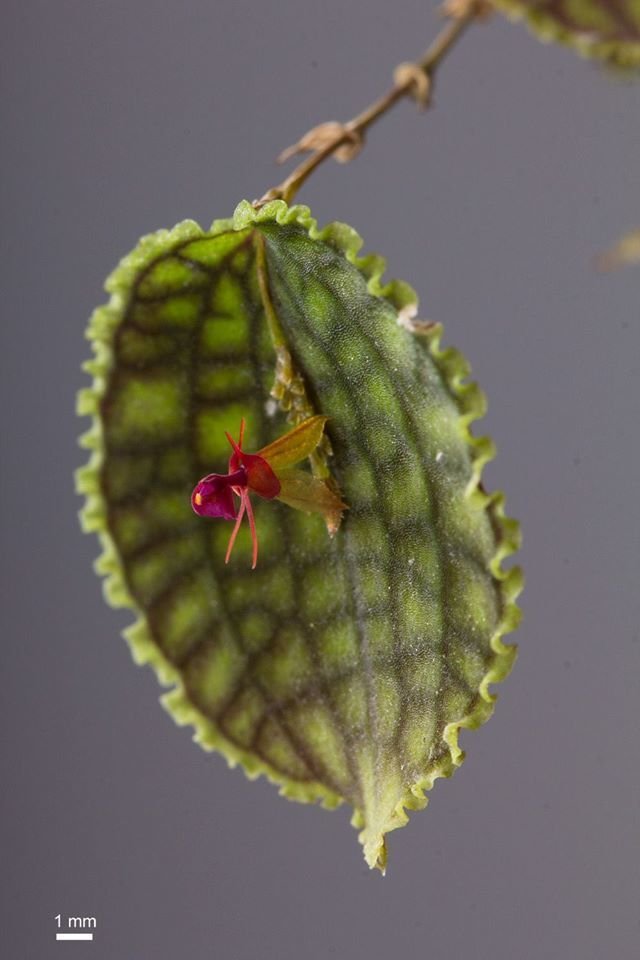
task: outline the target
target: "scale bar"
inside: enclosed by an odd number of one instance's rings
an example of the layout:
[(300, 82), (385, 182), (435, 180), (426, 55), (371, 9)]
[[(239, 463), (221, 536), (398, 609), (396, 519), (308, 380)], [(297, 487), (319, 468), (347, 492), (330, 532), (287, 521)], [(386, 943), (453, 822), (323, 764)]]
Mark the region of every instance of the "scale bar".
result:
[(93, 933), (56, 933), (56, 940), (74, 941), (85, 940), (89, 941), (93, 940)]

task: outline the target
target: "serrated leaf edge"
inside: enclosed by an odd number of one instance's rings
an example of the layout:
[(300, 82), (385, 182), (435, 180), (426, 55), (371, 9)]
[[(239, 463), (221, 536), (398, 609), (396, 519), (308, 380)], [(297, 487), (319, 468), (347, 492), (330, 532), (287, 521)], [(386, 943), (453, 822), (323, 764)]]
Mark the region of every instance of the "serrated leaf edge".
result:
[(553, 16), (540, 9), (531, 9), (517, 0), (492, 0), (496, 8), (514, 22), (523, 21), (529, 30), (540, 41), (545, 43), (554, 42), (571, 48), (585, 59), (597, 59), (624, 69), (640, 68), (640, 42), (601, 41), (594, 32), (572, 30), (558, 22)]
[[(94, 378), (91, 386), (78, 391), (77, 414), (92, 416), (92, 426), (80, 439), (80, 445), (92, 451), (88, 463), (75, 471), (76, 491), (86, 498), (79, 515), (82, 529), (98, 535), (102, 551), (95, 562), (95, 570), (103, 579), (103, 592), (108, 605), (131, 608), (138, 618), (122, 632), (137, 664), (151, 666), (161, 685), (173, 688), (161, 697), (161, 703), (178, 725), (194, 727), (193, 740), (206, 750), (222, 753), (231, 768), (240, 764), (250, 780), (262, 775), (277, 786), (281, 795), (300, 802), (317, 802), (331, 810), (344, 803), (341, 797), (321, 784), (303, 785), (286, 779), (252, 754), (228, 742), (188, 699), (179, 673), (155, 645), (142, 612), (129, 593), (112, 538), (106, 527), (106, 511), (100, 489), (100, 473), (104, 458), (104, 439), (98, 413), (113, 361), (111, 338), (121, 319), (135, 275), (171, 245), (267, 222), (300, 225), (312, 239), (331, 244), (365, 277), (370, 294), (386, 299), (398, 313), (414, 313), (419, 300), (411, 287), (401, 280), (382, 281), (387, 262), (378, 255), (357, 256), (364, 242), (353, 227), (334, 221), (320, 230), (308, 207), (275, 200), (256, 210), (247, 200), (240, 203), (231, 218), (214, 221), (209, 231), (204, 231), (195, 221), (185, 220), (170, 230), (161, 230), (142, 238), (132, 252), (123, 258), (104, 284), (111, 300), (92, 313), (86, 333), (95, 354), (82, 368)], [(458, 743), (459, 730), (480, 727), (491, 715), (496, 697), (488, 688), (508, 676), (516, 656), (516, 646), (503, 643), (503, 637), (518, 626), (521, 613), (515, 602), (523, 583), (520, 568), (503, 569), (502, 562), (520, 548), (519, 524), (505, 515), (502, 493), (486, 494), (481, 485), (482, 468), (495, 454), (490, 438), (472, 436), (469, 424), (485, 414), (485, 396), (475, 383), (466, 382), (470, 365), (455, 348), (440, 349), (442, 326), (436, 323), (424, 331), (416, 327), (416, 335), (426, 337), (432, 357), (460, 411), (459, 427), (471, 451), (474, 472), (465, 494), (486, 510), (496, 532), (497, 548), (490, 566), (502, 600), (502, 616), (490, 643), (496, 658), (480, 684), (480, 699), (471, 712), (445, 728), (443, 737), (449, 751), (429, 774), (415, 782), (401, 798), (383, 832), (369, 837), (360, 811), (355, 809), (351, 822), (359, 830), (367, 864), (386, 870), (385, 834), (408, 823), (408, 811), (423, 809), (428, 803), (426, 795), (438, 777), (450, 777), (465, 756)]]
[(503, 637), (517, 628), (521, 619), (521, 612), (515, 601), (523, 588), (523, 576), (520, 567), (503, 568), (503, 562), (519, 550), (521, 542), (520, 527), (517, 521), (505, 515), (505, 496), (499, 491), (489, 494), (483, 489), (481, 477), (484, 466), (495, 456), (495, 446), (488, 436), (473, 436), (469, 427), (486, 413), (486, 397), (477, 384), (467, 380), (470, 370), (467, 360), (457, 349), (450, 347), (442, 349), (440, 345), (443, 329), (441, 324), (417, 325), (414, 333), (427, 339), (430, 353), (460, 411), (459, 428), (470, 450), (473, 470), (465, 495), (487, 511), (495, 532), (497, 547), (489, 565), (501, 598), (502, 614), (489, 643), (496, 657), (481, 681), (478, 702), (468, 714), (446, 726), (442, 735), (449, 751), (429, 773), (411, 786), (396, 806), (384, 833), (376, 836), (369, 835), (358, 811), (354, 813), (352, 824), (357, 827), (365, 827), (359, 836), (365, 850), (365, 858), (370, 867), (378, 867), (384, 874), (387, 860), (385, 834), (408, 823), (410, 811), (423, 809), (428, 803), (427, 795), (438, 778), (451, 776), (464, 760), (465, 754), (458, 743), (461, 729), (475, 729), (485, 723), (492, 714), (497, 697), (489, 687), (505, 679), (511, 671), (517, 655), (517, 646), (504, 643)]

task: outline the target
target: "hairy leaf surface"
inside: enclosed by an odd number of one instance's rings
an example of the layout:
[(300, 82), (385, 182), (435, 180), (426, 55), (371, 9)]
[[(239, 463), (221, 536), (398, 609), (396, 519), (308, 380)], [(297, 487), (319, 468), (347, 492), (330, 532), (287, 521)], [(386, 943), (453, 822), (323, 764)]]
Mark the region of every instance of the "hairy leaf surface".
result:
[[(192, 724), (203, 747), (218, 750), (252, 776), (264, 773), (291, 799), (351, 804), (369, 865), (385, 868), (385, 833), (407, 822), (406, 810), (426, 805), (424, 791), (462, 762), (457, 731), (483, 723), (493, 709), (489, 685), (509, 673), (515, 650), (500, 638), (518, 622), (519, 570), (502, 571), (501, 560), (517, 548), (518, 525), (504, 517), (501, 495), (488, 496), (479, 485), (480, 468), (493, 455), (490, 440), (470, 436), (469, 423), (483, 413), (484, 401), (459, 353), (439, 348), (440, 327), (414, 322), (415, 294), (402, 283), (381, 286), (382, 260), (373, 256), (357, 259), (360, 240), (350, 228), (336, 223), (319, 232), (307, 209), (276, 201), (257, 212), (247, 203), (207, 232), (191, 221), (143, 239), (106, 283), (112, 300), (93, 314), (89, 331), (96, 357), (87, 365), (95, 384), (80, 395), (80, 412), (95, 416), (84, 443), (93, 450), (89, 465), (79, 472), (79, 488), (87, 497), (83, 526), (100, 534), (105, 551), (98, 563), (110, 603), (131, 606), (140, 616), (126, 634), (137, 662), (152, 664), (161, 682), (173, 687), (163, 701), (179, 723)], [(349, 507), (333, 537), (321, 518), (273, 501), (255, 501), (261, 560), (252, 572), (249, 532), (242, 529), (229, 565), (224, 563), (229, 524), (193, 515), (189, 492), (204, 474), (225, 469), (230, 450), (224, 432), (236, 434), (242, 417), (247, 421), (245, 449), (258, 451), (313, 414), (327, 416), (327, 439), (306, 465), (309, 474), (334, 484)]]
[(515, 19), (523, 18), (539, 38), (562, 43), (571, 46), (584, 56), (600, 58), (623, 67), (640, 67), (640, 0), (493, 0), (496, 7)]

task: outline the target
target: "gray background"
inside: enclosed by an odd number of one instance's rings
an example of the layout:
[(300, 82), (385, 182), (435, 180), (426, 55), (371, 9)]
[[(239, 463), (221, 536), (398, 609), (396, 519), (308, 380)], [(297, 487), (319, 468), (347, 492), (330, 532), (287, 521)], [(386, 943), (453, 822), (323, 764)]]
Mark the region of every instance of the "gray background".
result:
[[(320, 220), (345, 219), (421, 293), (423, 315), (446, 323), (447, 341), (463, 348), (491, 401), (485, 428), (500, 446), (486, 479), (507, 491), (509, 510), (523, 522), (527, 579), (519, 661), (488, 726), (463, 738), (469, 758), (452, 780), (437, 783), (429, 808), (391, 838), (387, 878), (366, 871), (346, 809), (332, 813), (288, 803), (266, 782), (251, 783), (193, 745), (157, 704), (158, 688), (150, 671), (134, 668), (119, 630), (131, 617), (106, 607), (91, 567), (98, 543), (79, 533), (71, 473), (86, 457), (76, 446), (75, 391), (86, 382), (78, 367), (89, 351), (82, 337), (90, 309), (104, 300), (102, 280), (142, 234), (190, 216), (206, 224), (280, 179), (272, 157), (317, 121), (347, 118), (385, 88), (395, 63), (419, 54), (438, 26), (426, 0), (299, 0), (267, 4), (258, 0), (109, 0), (5, 0), (3, 17), (2, 330), (2, 645), (2, 954), (8, 957), (201, 958), (292, 960), (302, 957), (563, 958), (636, 960), (640, 938), (638, 708), (640, 649), (638, 391), (640, 346), (639, 271), (600, 276), (591, 269), (594, 255), (640, 219), (640, 90), (501, 20), (473, 31), (444, 65), (438, 81), (436, 109), (425, 117), (403, 103), (372, 132), (365, 152), (349, 168), (327, 163), (300, 195)], [(94, 944), (54, 944), (54, 916), (97, 916)]]

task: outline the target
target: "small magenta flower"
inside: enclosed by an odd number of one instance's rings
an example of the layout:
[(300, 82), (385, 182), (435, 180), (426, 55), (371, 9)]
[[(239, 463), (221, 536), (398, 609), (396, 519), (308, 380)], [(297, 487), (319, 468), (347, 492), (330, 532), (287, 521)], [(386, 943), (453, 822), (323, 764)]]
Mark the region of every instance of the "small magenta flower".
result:
[[(327, 416), (313, 416), (253, 455), (242, 450), (245, 425), (244, 418), (241, 422), (238, 443), (226, 432), (227, 438), (232, 448), (227, 474), (210, 474), (199, 481), (193, 490), (191, 501), (193, 509), (199, 516), (235, 520), (225, 558), (228, 563), (243, 517), (247, 513), (253, 546), (252, 569), (256, 568), (258, 553), (258, 541), (253, 510), (249, 495), (251, 491), (266, 500), (278, 499), (296, 509), (323, 514), (331, 535), (337, 530), (345, 505), (329, 483), (293, 466), (310, 456), (317, 448), (322, 438)], [(234, 495), (241, 500), (237, 511)]]

